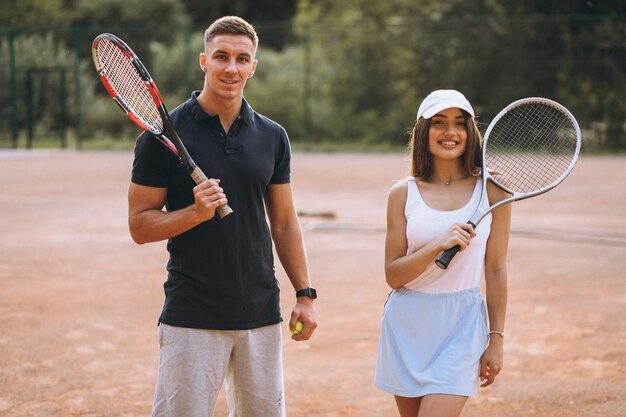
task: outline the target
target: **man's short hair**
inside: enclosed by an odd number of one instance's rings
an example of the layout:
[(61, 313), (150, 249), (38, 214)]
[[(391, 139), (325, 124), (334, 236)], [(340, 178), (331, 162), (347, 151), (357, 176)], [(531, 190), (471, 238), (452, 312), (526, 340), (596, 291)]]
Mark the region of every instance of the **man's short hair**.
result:
[(258, 45), (258, 37), (254, 27), (242, 18), (235, 16), (225, 16), (218, 19), (214, 22), (206, 29), (204, 39), (205, 45), (209, 43), (214, 37), (221, 34), (242, 35), (249, 37), (252, 41), (255, 49), (255, 51)]

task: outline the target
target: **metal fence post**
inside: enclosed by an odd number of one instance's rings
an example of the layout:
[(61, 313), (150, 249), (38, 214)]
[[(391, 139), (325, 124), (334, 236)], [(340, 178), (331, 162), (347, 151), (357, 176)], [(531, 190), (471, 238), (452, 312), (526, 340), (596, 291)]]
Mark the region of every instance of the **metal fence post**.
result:
[(27, 149), (31, 149), (33, 146), (34, 126), (33, 113), (33, 81), (32, 77), (33, 69), (34, 68), (30, 67), (25, 70), (25, 82), (26, 104), (27, 115), (26, 119), (27, 131), (26, 145)]
[(192, 66), (191, 63), (192, 59), (191, 44), (191, 25), (185, 25), (184, 29), (184, 34), (185, 68), (185, 78), (186, 94), (190, 94), (190, 93), (193, 88), (191, 73)]
[(60, 88), (59, 97), (60, 102), (59, 105), (59, 117), (61, 121), (61, 145), (63, 149), (67, 148), (67, 141), (66, 130), (67, 122), (66, 99), (66, 94), (65, 90), (66, 82), (66, 73), (65, 68), (58, 68), (60, 78), (59, 83), (59, 90)]
[(74, 122), (75, 126), (76, 143), (77, 149), (81, 149), (82, 145), (81, 124), (81, 93), (80, 70), (80, 61), (81, 57), (80, 48), (81, 43), (80, 42), (81, 28), (74, 25), (72, 29), (75, 53), (74, 66), (74, 91), (75, 113), (75, 118)]
[(17, 112), (17, 88), (16, 73), (15, 50), (15, 30), (11, 29), (9, 32), (10, 65), (10, 90), (11, 112), (11, 136), (13, 149), (18, 147), (18, 135)]
[(310, 145), (310, 130), (311, 122), (310, 118), (311, 108), (310, 98), (311, 90), (311, 48), (310, 35), (311, 25), (307, 23), (304, 28), (304, 40), (303, 44), (304, 48), (304, 79), (303, 116), (303, 140), (305, 149), (308, 149)]

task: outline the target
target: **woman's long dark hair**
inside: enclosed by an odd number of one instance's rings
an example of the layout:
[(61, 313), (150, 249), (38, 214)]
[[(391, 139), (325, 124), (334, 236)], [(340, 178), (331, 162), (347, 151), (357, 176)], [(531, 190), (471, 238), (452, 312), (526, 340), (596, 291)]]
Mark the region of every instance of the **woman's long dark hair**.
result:
[[(431, 119), (425, 119), (420, 117), (412, 130), (408, 146), (411, 157), (411, 168), (410, 175), (417, 178), (428, 179), (432, 174), (433, 167), (432, 161), (432, 157), (428, 150), (428, 136)], [(465, 151), (462, 157), (462, 164), (469, 176), (479, 176), (482, 164), (482, 154), (481, 150), (482, 142), (482, 137), (475, 121), (468, 113), (462, 110), (465, 119), (467, 135), (467, 139)]]

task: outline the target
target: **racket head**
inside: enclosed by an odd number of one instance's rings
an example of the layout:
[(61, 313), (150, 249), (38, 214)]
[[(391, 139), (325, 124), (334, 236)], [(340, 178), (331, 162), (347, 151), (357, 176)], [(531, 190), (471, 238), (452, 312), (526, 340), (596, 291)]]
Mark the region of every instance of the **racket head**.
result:
[(141, 128), (155, 135), (163, 135), (165, 129), (164, 120), (167, 114), (162, 98), (152, 78), (143, 64), (137, 56), (125, 42), (116, 36), (109, 33), (104, 33), (97, 36), (92, 43), (92, 58), (101, 81), (109, 94), (133, 122)]
[[(480, 205), (468, 223), (475, 227), (489, 213), (501, 205), (544, 193), (554, 188), (566, 178), (573, 168), (579, 156), (581, 144), (581, 134), (577, 121), (565, 107), (552, 100), (536, 97), (532, 97), (515, 101), (503, 109), (490, 124), (485, 134), (482, 146), (482, 187)], [(491, 182), (511, 195), (485, 209), (480, 208), (486, 195), (487, 180)], [(434, 262), (442, 269), (446, 269), (453, 258), (460, 249), (458, 245), (443, 252)]]
[(581, 145), (581, 135), (579, 125), (569, 110), (553, 100), (537, 97), (531, 97), (515, 101), (500, 111), (488, 127), (484, 137), (482, 153), (483, 163), (483, 177), (512, 195), (508, 200), (519, 200), (544, 193), (555, 187), (567, 177), (573, 168), (579, 156)]
[[(204, 173), (195, 163), (189, 154), (172, 125), (160, 93), (148, 71), (139, 58), (125, 42), (116, 36), (109, 33), (103, 33), (95, 38), (92, 44), (92, 59), (102, 82), (108, 93), (133, 122), (144, 130), (150, 132), (168, 148), (179, 160), (185, 167), (197, 185), (208, 180)], [(217, 207), (218, 214), (222, 219), (234, 211), (227, 205)]]

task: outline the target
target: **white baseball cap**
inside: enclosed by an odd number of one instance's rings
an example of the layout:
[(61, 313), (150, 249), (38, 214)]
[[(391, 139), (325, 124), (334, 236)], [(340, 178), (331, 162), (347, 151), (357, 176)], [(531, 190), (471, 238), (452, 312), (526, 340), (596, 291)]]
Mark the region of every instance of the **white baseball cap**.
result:
[(459, 108), (466, 111), (474, 118), (474, 112), (472, 106), (462, 93), (458, 91), (450, 89), (443, 89), (431, 92), (422, 102), (419, 107), (417, 114), (417, 120), (421, 117), (425, 119), (429, 119), (439, 112), (449, 108)]

